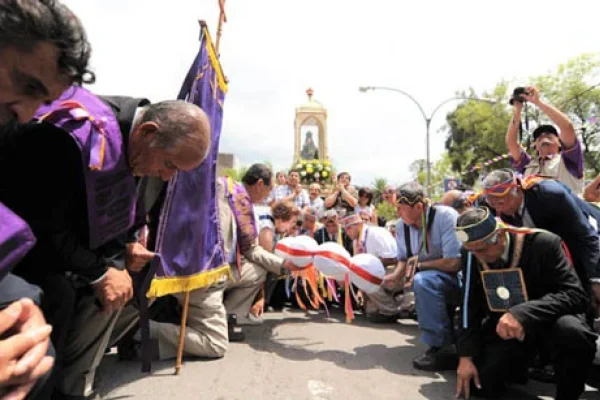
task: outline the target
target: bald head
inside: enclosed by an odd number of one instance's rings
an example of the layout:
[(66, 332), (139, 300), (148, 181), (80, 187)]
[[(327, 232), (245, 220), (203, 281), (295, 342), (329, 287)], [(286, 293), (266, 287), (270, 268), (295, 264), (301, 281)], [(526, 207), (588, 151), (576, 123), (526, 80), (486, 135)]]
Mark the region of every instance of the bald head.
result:
[(168, 179), (178, 170), (188, 171), (197, 167), (204, 161), (210, 152), (211, 142), (211, 128), (209, 119), (205, 112), (196, 105), (182, 101), (177, 100), (160, 102), (146, 107), (136, 122), (130, 137), (130, 165), (137, 175), (159, 176), (164, 179)]
[(457, 212), (461, 213), (466, 210), (467, 207), (465, 194), (458, 190), (450, 190), (444, 194), (441, 200), (441, 204), (450, 207), (454, 208)]
[(208, 117), (202, 109), (193, 104), (179, 100), (173, 101), (165, 101), (150, 105), (145, 108), (140, 120), (140, 124), (147, 122), (152, 122), (156, 124), (158, 131), (150, 145), (155, 148), (158, 148), (169, 151), (177, 151), (185, 146), (189, 146), (204, 158), (207, 153), (211, 143), (210, 124)]

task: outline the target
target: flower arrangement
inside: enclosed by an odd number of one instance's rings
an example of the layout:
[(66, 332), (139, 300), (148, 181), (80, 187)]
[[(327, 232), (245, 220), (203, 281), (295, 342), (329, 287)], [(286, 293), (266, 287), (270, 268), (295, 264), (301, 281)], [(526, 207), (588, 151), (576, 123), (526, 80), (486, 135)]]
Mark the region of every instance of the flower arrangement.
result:
[(306, 184), (314, 183), (325, 184), (330, 184), (333, 182), (332, 178), (335, 174), (335, 172), (329, 161), (313, 160), (306, 160), (300, 159), (293, 164), (290, 171), (297, 171), (300, 175), (301, 183)]

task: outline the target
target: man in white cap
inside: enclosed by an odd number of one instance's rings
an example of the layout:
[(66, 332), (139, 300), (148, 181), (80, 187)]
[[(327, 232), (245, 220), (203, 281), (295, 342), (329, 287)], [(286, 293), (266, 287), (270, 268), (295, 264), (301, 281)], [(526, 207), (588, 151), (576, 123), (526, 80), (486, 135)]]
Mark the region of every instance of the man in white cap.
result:
[[(341, 220), (343, 227), (349, 238), (353, 240), (353, 254), (367, 253), (375, 256), (379, 258), (385, 266), (396, 266), (397, 262), (398, 251), (397, 242), (390, 232), (385, 228), (369, 225), (364, 223), (359, 214), (353, 214)], [(393, 288), (386, 288), (382, 286), (378, 292), (366, 295), (365, 310), (368, 320), (374, 323), (395, 323), (401, 312), (407, 308), (405, 300), (403, 285), (398, 285)], [(391, 268), (387, 273), (392, 273), (395, 268)]]
[(387, 229), (381, 227), (368, 225), (363, 220), (359, 214), (352, 214), (342, 219), (342, 225), (349, 238), (353, 241), (353, 254), (367, 253), (375, 256), (379, 258), (385, 266), (390, 265), (395, 265), (397, 261), (397, 245), (395, 239)]

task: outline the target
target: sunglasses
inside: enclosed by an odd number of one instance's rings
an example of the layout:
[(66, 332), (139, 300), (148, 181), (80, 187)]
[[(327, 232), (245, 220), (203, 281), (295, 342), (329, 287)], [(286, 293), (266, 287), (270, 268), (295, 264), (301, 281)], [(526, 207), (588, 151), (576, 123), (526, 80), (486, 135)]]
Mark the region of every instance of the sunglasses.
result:
[(396, 192), (392, 189), (387, 189), (389, 190), (386, 190), (382, 193), (385, 194), (391, 195), (395, 193)]

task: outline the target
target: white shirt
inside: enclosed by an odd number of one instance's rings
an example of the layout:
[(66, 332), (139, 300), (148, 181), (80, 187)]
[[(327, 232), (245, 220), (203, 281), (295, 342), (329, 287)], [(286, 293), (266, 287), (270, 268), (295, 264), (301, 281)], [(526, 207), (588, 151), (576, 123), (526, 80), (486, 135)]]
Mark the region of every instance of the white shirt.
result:
[(373, 205), (369, 205), (365, 207), (362, 207), (358, 204), (357, 204), (354, 209), (355, 214), (359, 214), (363, 211), (369, 212), (367, 213), (372, 216), (375, 209)]
[(255, 220), (256, 224), (258, 233), (260, 233), (263, 229), (268, 228), (272, 230), (275, 234), (275, 226), (274, 221), (270, 207), (261, 205), (260, 206), (254, 205)]
[(316, 197), (314, 200), (310, 200), (310, 197), (309, 200), (309, 207), (313, 209), (317, 212), (317, 216), (319, 216), (324, 210), (324, 201), (321, 197)]
[(398, 252), (396, 240), (388, 230), (382, 227), (363, 225), (363, 229), (359, 244), (359, 248), (363, 246), (366, 252), (382, 259), (393, 259), (397, 258)]

